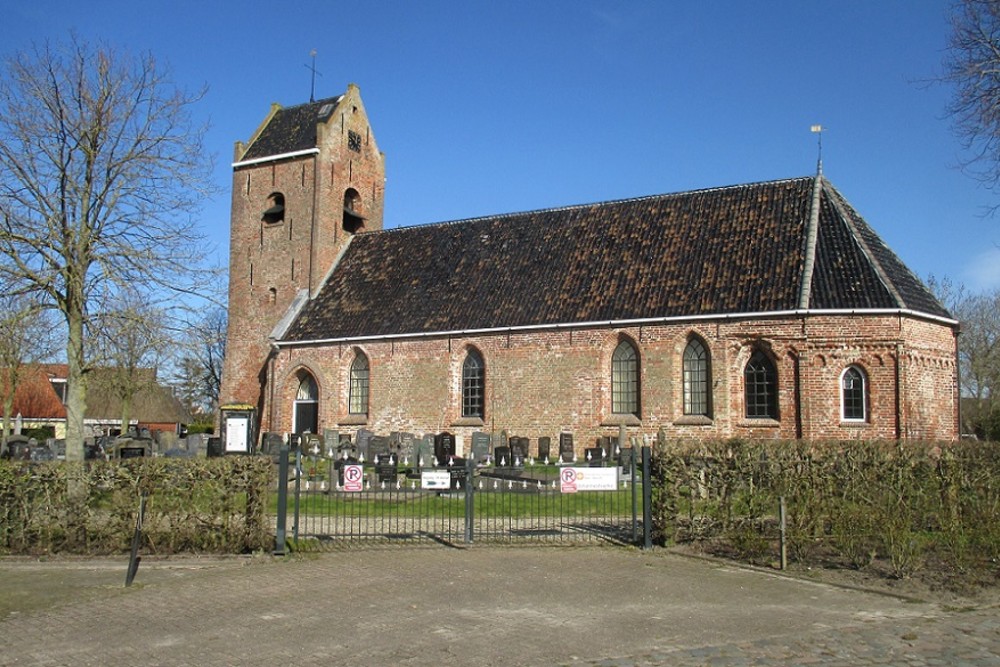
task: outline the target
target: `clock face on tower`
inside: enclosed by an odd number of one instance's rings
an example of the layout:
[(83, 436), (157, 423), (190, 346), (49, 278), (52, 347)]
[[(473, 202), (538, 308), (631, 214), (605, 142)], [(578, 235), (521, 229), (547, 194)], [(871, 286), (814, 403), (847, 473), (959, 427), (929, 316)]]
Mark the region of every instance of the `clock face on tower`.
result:
[(357, 133), (352, 130), (348, 130), (348, 145), (349, 149), (356, 152), (360, 152), (361, 148), (361, 136)]

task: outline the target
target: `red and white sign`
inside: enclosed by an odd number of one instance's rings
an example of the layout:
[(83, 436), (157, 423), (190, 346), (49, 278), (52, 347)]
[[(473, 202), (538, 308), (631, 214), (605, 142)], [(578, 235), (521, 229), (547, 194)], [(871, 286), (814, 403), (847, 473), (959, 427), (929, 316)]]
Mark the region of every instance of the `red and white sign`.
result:
[(561, 483), (561, 493), (573, 493), (577, 492), (576, 480), (577, 478), (577, 472), (575, 468), (563, 468), (560, 473)]
[(618, 489), (618, 467), (600, 468), (587, 468), (563, 468), (561, 472), (561, 487), (562, 493), (574, 493), (578, 491), (613, 491)]
[(359, 492), (363, 490), (363, 465), (350, 464), (343, 467), (343, 477), (344, 481), (343, 490), (349, 492)]

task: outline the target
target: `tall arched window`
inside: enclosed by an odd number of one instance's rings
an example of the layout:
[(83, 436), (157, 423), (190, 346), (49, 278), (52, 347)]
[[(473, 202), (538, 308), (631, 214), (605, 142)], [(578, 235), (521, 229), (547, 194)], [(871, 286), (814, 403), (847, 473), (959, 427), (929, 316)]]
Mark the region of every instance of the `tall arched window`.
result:
[(356, 233), (364, 227), (364, 217), (361, 211), (361, 197), (357, 190), (349, 188), (344, 192), (343, 209), (343, 221), (342, 226), (344, 230), (352, 234)]
[(867, 421), (867, 379), (863, 370), (856, 366), (850, 366), (844, 370), (841, 376), (840, 386), (841, 390), (841, 419), (845, 421)]
[(683, 352), (683, 409), (685, 415), (692, 415), (709, 416), (711, 411), (711, 388), (710, 384), (711, 374), (709, 353), (705, 345), (699, 338), (692, 336)]
[(612, 414), (630, 414), (638, 416), (639, 410), (639, 376), (638, 355), (636, 349), (629, 341), (622, 340), (614, 351), (612, 357)]
[(469, 350), (463, 364), (462, 377), (462, 418), (484, 418), (485, 413), (484, 408), (485, 366), (481, 355), (475, 350)]
[(355, 358), (350, 367), (349, 406), (349, 413), (353, 415), (367, 415), (369, 402), (369, 362), (367, 356), (362, 352), (358, 351)]
[(778, 419), (777, 373), (774, 365), (769, 356), (760, 350), (756, 350), (751, 356), (745, 368), (744, 374), (745, 388), (745, 413), (747, 418), (757, 418)]
[(318, 430), (318, 392), (315, 380), (309, 373), (303, 372), (300, 376), (299, 384), (293, 406), (293, 432), (299, 434), (307, 432), (316, 434)]

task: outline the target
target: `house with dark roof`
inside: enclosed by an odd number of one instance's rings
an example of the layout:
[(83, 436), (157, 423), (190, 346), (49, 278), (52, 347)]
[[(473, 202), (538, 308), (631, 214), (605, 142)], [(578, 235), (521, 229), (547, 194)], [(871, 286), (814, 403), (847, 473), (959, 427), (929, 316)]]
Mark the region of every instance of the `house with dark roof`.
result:
[(392, 431), (424, 433), (451, 432), (467, 444), (474, 431), (501, 431), (531, 439), (573, 432), (579, 450), (624, 428), (629, 436), (726, 437), (838, 439), (953, 439), (958, 436), (957, 323), (821, 172), (812, 176), (382, 230), (384, 157), (377, 148), (355, 85), (342, 96), (286, 109), (276, 106), (247, 144), (237, 143), (234, 160), (229, 334), (222, 400), (252, 407), (261, 432)]

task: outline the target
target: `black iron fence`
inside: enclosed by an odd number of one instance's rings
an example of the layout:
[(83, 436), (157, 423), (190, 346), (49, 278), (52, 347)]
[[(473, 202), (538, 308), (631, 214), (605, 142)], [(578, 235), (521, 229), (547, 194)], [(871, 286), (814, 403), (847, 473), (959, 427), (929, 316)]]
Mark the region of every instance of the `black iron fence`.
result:
[(345, 455), (337, 457), (281, 447), (279, 457), (276, 551), (282, 554), (287, 547), (304, 550), (367, 542), (426, 541), (450, 544), (534, 542), (538, 543), (571, 543), (599, 541), (622, 544), (651, 544), (649, 512), (649, 448), (643, 448), (639, 462), (633, 449), (622, 450), (615, 456), (577, 463), (529, 459), (495, 460), (449, 457), (447, 461), (413, 462), (390, 455), (366, 461)]

